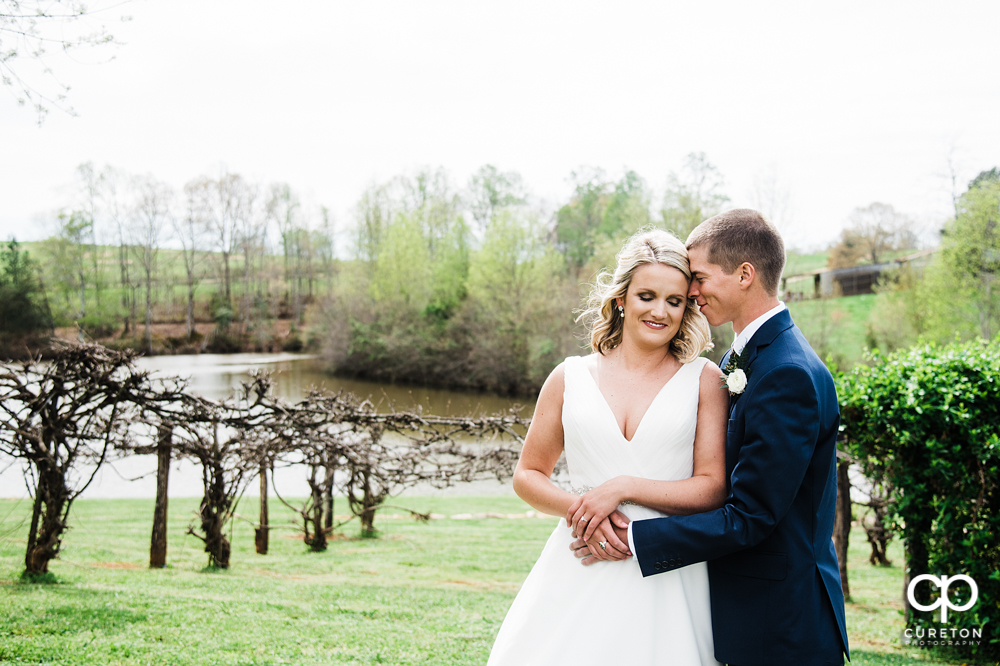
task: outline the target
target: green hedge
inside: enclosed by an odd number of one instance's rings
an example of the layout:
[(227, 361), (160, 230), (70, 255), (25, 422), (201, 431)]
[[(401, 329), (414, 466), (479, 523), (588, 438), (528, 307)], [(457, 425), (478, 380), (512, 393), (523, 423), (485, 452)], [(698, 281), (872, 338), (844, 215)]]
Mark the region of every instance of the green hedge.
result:
[[(965, 574), (977, 581), (979, 600), (968, 612), (949, 611), (947, 625), (940, 625), (940, 612), (911, 611), (907, 626), (926, 635), (939, 635), (942, 627), (983, 631), (980, 645), (949, 645), (960, 656), (993, 660), (1000, 659), (1000, 408), (1000, 342), (978, 342), (940, 347), (925, 345), (883, 356), (875, 354), (871, 366), (859, 366), (838, 379), (845, 443), (869, 475), (888, 480), (893, 491), (889, 525), (903, 536), (906, 546), (908, 576)], [(916, 587), (916, 600), (926, 606), (938, 597), (938, 587), (924, 582)], [(964, 605), (970, 598), (969, 588), (961, 582), (949, 591), (953, 605)]]

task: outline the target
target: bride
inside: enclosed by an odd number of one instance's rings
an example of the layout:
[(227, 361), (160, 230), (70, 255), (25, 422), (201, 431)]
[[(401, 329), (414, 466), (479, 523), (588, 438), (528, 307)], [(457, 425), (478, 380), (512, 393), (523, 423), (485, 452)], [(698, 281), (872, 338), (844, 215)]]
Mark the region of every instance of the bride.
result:
[[(708, 323), (687, 295), (691, 276), (685, 246), (668, 232), (656, 230), (634, 234), (619, 253), (614, 274), (603, 273), (596, 283), (583, 316), (590, 328), (592, 355), (568, 358), (553, 371), (542, 387), (514, 477), (513, 486), (519, 496), (539, 511), (562, 517), (509, 610), (492, 650), (488, 666), (618, 664), (714, 665), (708, 574), (705, 562), (644, 578), (630, 552), (625, 529), (629, 521), (671, 514), (692, 514), (720, 507), (725, 497), (724, 445), (728, 403), (719, 368), (699, 355), (711, 345)], [(573, 493), (555, 486), (550, 478), (561, 452), (565, 451)]]

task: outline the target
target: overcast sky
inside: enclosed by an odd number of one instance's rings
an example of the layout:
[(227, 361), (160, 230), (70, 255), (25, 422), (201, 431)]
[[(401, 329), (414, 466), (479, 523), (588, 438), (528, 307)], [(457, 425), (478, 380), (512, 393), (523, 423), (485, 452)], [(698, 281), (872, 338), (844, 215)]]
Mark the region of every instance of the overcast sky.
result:
[(1000, 163), (1000, 83), (997, 48), (1000, 2), (815, 3), (529, 2), (305, 2), (138, 0), (123, 7), (132, 22), (108, 26), (123, 44), (109, 63), (99, 54), (80, 54), (75, 61), (53, 60), (58, 75), (69, 84), (77, 118), (53, 110), (39, 128), (35, 115), (0, 88), (0, 236), (31, 240), (47, 235), (39, 222), (72, 201), (74, 167), (88, 161), (155, 176), (179, 188), (195, 175), (216, 174), (222, 166), (261, 182), (287, 181), (310, 202), (330, 206), (340, 229), (351, 224), (350, 209), (368, 183), (425, 166), (444, 166), (459, 186), (484, 163), (519, 172), (536, 196), (554, 205), (570, 193), (569, 174), (582, 166), (601, 167), (614, 176), (633, 168), (658, 192), (688, 152), (704, 151), (726, 178), (726, 191), (735, 205), (747, 204), (755, 177), (770, 170), (790, 196), (789, 241), (800, 246), (820, 244), (836, 236), (853, 208), (881, 200), (934, 227), (950, 210), (949, 154), (963, 181)]

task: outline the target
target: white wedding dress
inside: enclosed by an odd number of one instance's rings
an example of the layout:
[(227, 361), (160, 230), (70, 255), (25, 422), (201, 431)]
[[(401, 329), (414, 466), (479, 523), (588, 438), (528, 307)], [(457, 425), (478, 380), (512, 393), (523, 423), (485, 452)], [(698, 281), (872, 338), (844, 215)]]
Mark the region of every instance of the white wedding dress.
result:
[[(644, 578), (635, 559), (582, 566), (568, 547), (574, 539), (563, 518), (557, 525), (510, 608), (493, 646), (488, 666), (581, 666), (595, 664), (630, 666), (664, 665), (681, 666), (719, 666), (714, 657), (707, 568), (704, 562)], [(706, 361), (703, 357), (681, 367), (654, 398), (630, 441), (625, 439), (608, 404), (582, 357), (569, 357), (564, 364), (565, 384), (562, 418), (566, 459), (573, 488), (595, 487), (619, 474), (666, 480), (689, 479), (693, 470), (693, 446), (697, 417), (700, 375)], [(619, 509), (632, 520), (665, 515), (642, 506), (624, 505)]]

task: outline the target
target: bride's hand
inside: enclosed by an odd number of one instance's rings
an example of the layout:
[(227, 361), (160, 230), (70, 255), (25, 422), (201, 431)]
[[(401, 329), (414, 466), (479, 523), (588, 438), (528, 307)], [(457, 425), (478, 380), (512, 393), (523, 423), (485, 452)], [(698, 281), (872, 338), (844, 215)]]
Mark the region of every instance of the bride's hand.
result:
[[(576, 500), (569, 508), (567, 514), (567, 526), (571, 528), (574, 536), (583, 536), (584, 540), (590, 541), (597, 526), (608, 516), (617, 509), (623, 499), (623, 492), (620, 488), (622, 477), (616, 477), (590, 490)], [(581, 533), (581, 522), (587, 525)]]
[[(597, 527), (594, 532), (594, 536), (588, 541), (578, 537), (570, 546), (576, 557), (582, 559), (582, 564), (589, 565), (599, 561), (607, 561), (622, 560), (631, 556), (627, 544), (627, 536), (621, 537), (616, 533), (615, 526), (625, 536), (629, 519), (616, 510), (609, 518), (605, 518)], [(599, 545), (604, 542), (604, 549)]]

